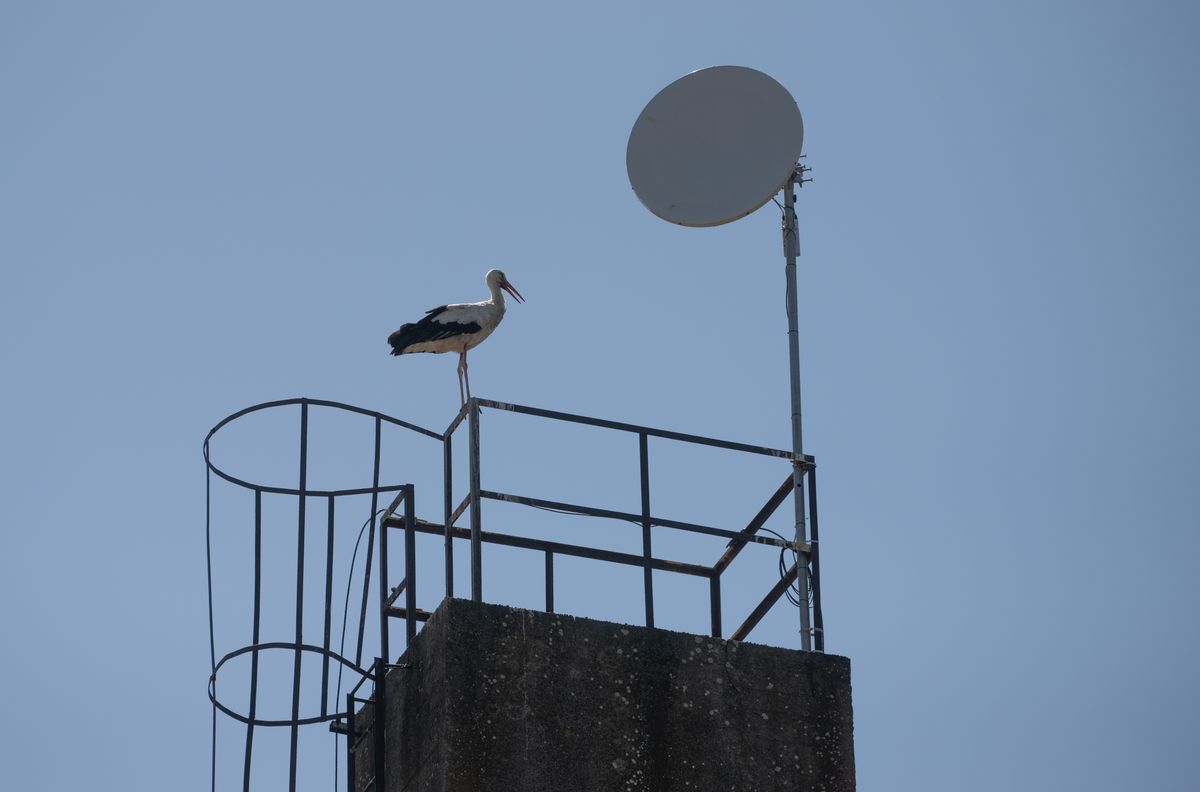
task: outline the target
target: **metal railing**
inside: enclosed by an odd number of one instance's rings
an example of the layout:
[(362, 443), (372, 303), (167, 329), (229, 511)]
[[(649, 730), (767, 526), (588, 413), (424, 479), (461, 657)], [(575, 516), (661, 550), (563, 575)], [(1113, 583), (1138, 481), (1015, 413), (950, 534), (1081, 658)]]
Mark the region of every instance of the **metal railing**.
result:
[[(554, 557), (573, 556), (638, 567), (643, 570), (645, 625), (654, 627), (653, 570), (701, 577), (709, 581), (711, 635), (722, 638), (721, 576), (747, 544), (754, 543), (793, 550), (797, 558), (729, 638), (743, 641), (788, 588), (796, 584), (799, 563), (809, 563), (811, 596), (799, 592), (799, 606), (812, 608), (813, 639), (816, 651), (824, 651), (824, 633), (821, 609), (815, 460), (810, 455), (796, 461), (788, 451), (472, 397), (442, 434), (444, 472), (443, 521), (439, 524), (413, 517), (411, 492), (399, 494), (380, 521), (384, 527), (404, 530), (406, 577), (384, 602), (385, 615), (405, 619), (407, 640), (415, 636), (417, 622), (427, 620), (431, 613), (417, 608), (415, 596), (416, 551), (415, 533), (436, 534), (444, 537), (445, 596), (454, 597), (454, 539), (470, 541), (471, 600), (483, 602), (483, 543), (540, 551), (545, 559), (545, 610), (554, 612)], [(481, 407), (638, 435), (641, 509), (639, 514), (484, 489), (481, 482), (479, 418)], [(651, 513), (648, 440), (652, 437), (789, 460), (801, 473), (795, 477), (790, 463), (786, 478), (757, 513), (738, 531), (662, 517)], [(482, 530), (482, 501), (493, 500), (582, 515), (631, 521), (641, 525), (642, 551), (640, 555), (595, 547)], [(711, 566), (659, 558), (652, 553), (652, 530), (655, 526), (728, 539), (724, 551)], [(807, 503), (810, 543), (803, 543), (759, 534), (765, 524), (798, 483), (807, 480)], [(456, 431), (466, 421), (468, 436), (468, 492), (456, 506), (453, 497), (453, 441)], [(456, 525), (464, 514), (469, 514), (469, 529)], [(406, 595), (404, 607), (394, 606), (400, 592)], [(403, 518), (396, 513), (401, 503), (406, 508)]]
[[(208, 693), (213, 705), (213, 785), (216, 789), (216, 715), (219, 711), (246, 726), (241, 785), (249, 791), (255, 727), (290, 727), (288, 789), (296, 789), (299, 725), (325, 722), (348, 739), (348, 789), (355, 788), (355, 750), (365, 731), (355, 727), (356, 707), (370, 706), (382, 713), (386, 672), (390, 669), (389, 620), (404, 619), (406, 646), (414, 640), (418, 625), (432, 614), (417, 607), (417, 533), (444, 537), (445, 596), (454, 596), (454, 540), (470, 542), (471, 600), (483, 602), (483, 543), (540, 552), (544, 557), (545, 610), (555, 612), (555, 559), (560, 556), (585, 558), (643, 569), (645, 624), (655, 626), (653, 575), (655, 570), (708, 579), (711, 635), (723, 638), (721, 581), (723, 575), (748, 543), (794, 551), (796, 559), (728, 638), (743, 641), (785, 592), (796, 583), (800, 564), (809, 564), (809, 593), (800, 592), (798, 605), (811, 608), (815, 649), (825, 650), (821, 605), (815, 461), (809, 455), (797, 460), (788, 451), (478, 398), (470, 399), (443, 433), (439, 433), (380, 413), (336, 402), (301, 398), (262, 403), (232, 414), (213, 427), (203, 442), (209, 504), (207, 522), (211, 672)], [(480, 469), (480, 412), (483, 408), (638, 435), (641, 511), (628, 512), (484, 489)], [(649, 438), (656, 438), (787, 460), (787, 476), (762, 507), (738, 531), (667, 518), (650, 511)], [(254, 496), (254, 577), (250, 642), (218, 657), (214, 628), (211, 491), (214, 476)], [(299, 461), (297, 487), (254, 483), (227, 473), (211, 459), (210, 442), (223, 427), (252, 412), (299, 406)], [(371, 485), (341, 489), (316, 489), (308, 481), (309, 414), (315, 406), (371, 418), (374, 430), (373, 471)], [(488, 500), (636, 523), (641, 527), (641, 554), (483, 530), (482, 502)], [(294, 640), (266, 641), (261, 633), (264, 494), (295, 497), (295, 601), (289, 617), (294, 625)], [(333, 551), (339, 502), (353, 496), (371, 496), (367, 538), (353, 660), (332, 646)], [(443, 461), (443, 521), (432, 522), (416, 517), (414, 484), (381, 484), (382, 429), (386, 424), (441, 442)], [(306, 528), (315, 534), (321, 517), (306, 513), (309, 499), (325, 499), (322, 639), (320, 644), (305, 640), (303, 628)], [(260, 653), (283, 650), (294, 654), (289, 718), (263, 719), (256, 711)], [(711, 566), (658, 557), (652, 552), (655, 527), (726, 539), (724, 550)], [(761, 534), (767, 521), (794, 489), (807, 483), (808, 544)], [(250, 655), (249, 696), (244, 714), (218, 697), (218, 673), (229, 660)], [(302, 656), (307, 653), (321, 656), (319, 711), (309, 715), (300, 714)], [(468, 437), (468, 493), (455, 505), (453, 496), (455, 432), (466, 422)], [(373, 569), (377, 569), (379, 655), (369, 669), (362, 665)], [(341, 702), (329, 703), (331, 668), (346, 668), (360, 677), (345, 699), (346, 711), (335, 711)], [(398, 585), (390, 586), (388, 533), (396, 528), (404, 533), (404, 577)], [(383, 728), (373, 728), (374, 789), (383, 789)], [(396, 493), (387, 508), (378, 510), (379, 496)], [(359, 694), (367, 680), (374, 686), (369, 698)], [(457, 525), (469, 513), (469, 529)]]

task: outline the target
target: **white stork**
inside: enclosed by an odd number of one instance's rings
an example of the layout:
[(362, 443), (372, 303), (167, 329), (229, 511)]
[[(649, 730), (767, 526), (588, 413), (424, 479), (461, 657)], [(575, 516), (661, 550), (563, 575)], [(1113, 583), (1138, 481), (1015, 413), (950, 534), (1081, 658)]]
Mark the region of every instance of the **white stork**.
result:
[[(387, 338), (394, 355), (426, 352), (433, 353), (457, 352), (459, 356), (458, 373), (461, 400), (464, 405), (470, 397), (467, 351), (484, 341), (499, 324), (505, 313), (504, 289), (520, 302), (525, 301), (500, 269), (492, 269), (486, 274), (485, 281), (491, 295), (490, 299), (475, 303), (445, 305), (431, 309), (417, 322), (404, 324)], [(464, 380), (467, 394), (463, 395)]]

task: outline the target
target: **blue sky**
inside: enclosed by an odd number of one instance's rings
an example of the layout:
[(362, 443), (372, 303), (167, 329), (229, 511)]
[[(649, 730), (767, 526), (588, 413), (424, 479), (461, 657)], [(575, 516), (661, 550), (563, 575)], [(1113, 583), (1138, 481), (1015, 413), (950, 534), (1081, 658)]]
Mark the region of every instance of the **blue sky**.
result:
[[(0, 673), (10, 714), (0, 726), (0, 755), (13, 788), (207, 789), (209, 724), (202, 437), (219, 418), (254, 402), (300, 395), (339, 399), (441, 429), (458, 405), (452, 358), (388, 358), (386, 334), (435, 304), (483, 298), (483, 272), (500, 265), (528, 299), (472, 357), (473, 388), (482, 396), (768, 445), (788, 445), (786, 338), (776, 209), (715, 229), (678, 229), (651, 216), (630, 192), (623, 165), (628, 130), (645, 102), (670, 81), (695, 68), (730, 62), (763, 70), (791, 89), (803, 112), (814, 182), (799, 194), (806, 449), (819, 458), (827, 648), (853, 659), (859, 789), (1190, 790), (1200, 774), (1197, 585), (1198, 295), (1198, 10), (1190, 3), (705, 3), (513, 4), (45, 2), (0, 4), (0, 394), (0, 463), (7, 545), (0, 557)], [(496, 478), (564, 496), (628, 498), (635, 456), (613, 439), (580, 435), (569, 467), (561, 436), (494, 417), (484, 430), (502, 450)], [(683, 519), (744, 514), (758, 491), (710, 505), (699, 496), (723, 481), (775, 480), (756, 466), (725, 474), (716, 462), (661, 448), (661, 499)], [(618, 579), (589, 567), (574, 578), (578, 611), (632, 619)], [(496, 558), (495, 594), (526, 605), (519, 562)], [(667, 624), (694, 630), (697, 605), (680, 592), (658, 606)], [(292, 470), (294, 447), (265, 442), (242, 462)], [(780, 610), (755, 638), (794, 646), (793, 616)], [(329, 788), (324, 741), (302, 788)], [(362, 458), (333, 456), (322, 469), (351, 479)], [(430, 468), (398, 454), (395, 474), (421, 482)]]

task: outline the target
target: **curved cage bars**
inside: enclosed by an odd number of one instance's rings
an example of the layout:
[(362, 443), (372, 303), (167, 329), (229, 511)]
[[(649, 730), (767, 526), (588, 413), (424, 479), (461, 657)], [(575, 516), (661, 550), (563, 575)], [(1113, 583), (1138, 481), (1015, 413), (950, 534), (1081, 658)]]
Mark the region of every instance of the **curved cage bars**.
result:
[[(380, 603), (378, 623), (380, 655), (388, 658), (386, 532), (376, 530), (380, 495), (396, 495), (396, 503), (407, 501), (411, 515), (412, 484), (380, 482), (380, 465), (383, 427), (389, 425), (441, 441), (443, 435), (391, 416), (334, 401), (305, 398), (294, 398), (261, 403), (235, 412), (217, 423), (204, 438), (203, 452), (206, 468), (206, 543), (211, 673), (207, 692), (213, 707), (211, 776), (213, 792), (217, 789), (217, 711), (246, 726), (242, 787), (249, 791), (256, 727), (290, 727), (289, 790), (297, 789), (298, 727), (317, 723), (348, 720), (351, 713), (329, 706), (331, 680), (335, 673), (341, 687), (341, 670), (349, 670), (354, 691), (369, 679), (373, 682), (385, 666), (378, 658), (364, 667), (363, 654), (367, 625), (372, 573), (376, 579)], [(214, 606), (213, 503), (213, 476), (254, 494), (254, 571), (251, 636), (248, 643), (218, 657)], [(296, 487), (259, 484), (228, 473), (214, 461), (210, 443), (222, 429), (248, 414), (299, 406), (299, 467)], [(372, 479), (370, 485), (338, 489), (317, 489), (308, 487), (309, 423), (313, 407), (363, 416), (374, 422)], [(294, 640), (263, 640), (263, 498), (264, 494), (295, 498), (295, 566)], [(360, 532), (368, 530), (364, 559), (358, 560), (363, 570), (353, 660), (330, 647), (333, 639), (334, 558), (337, 506), (339, 500), (355, 496), (370, 496), (370, 513)], [(264, 718), (259, 716), (260, 655), (272, 650), (293, 653), (290, 718)], [(325, 530), (323, 576), (318, 580), (324, 595), (324, 617), (321, 643), (305, 642), (304, 627), (306, 533), (315, 534), (323, 521)], [(218, 697), (218, 674), (228, 661), (249, 654), (250, 658), (248, 699), (243, 707), (236, 707)], [(320, 712), (301, 714), (302, 658), (306, 655), (320, 658)], [(347, 611), (358, 551), (357, 542), (345, 585)], [(325, 516), (309, 514), (310, 499), (325, 499)], [(344, 615), (342, 630), (343, 644), (347, 636)], [(309, 587), (315, 582), (309, 568)], [(308, 687), (316, 688), (315, 680), (310, 678)]]
[(277, 641), (248, 645), (232, 651), (228, 653), (218, 661), (214, 670), (209, 679), (208, 696), (214, 706), (230, 717), (247, 725), (264, 726), (278, 726), (305, 725), (343, 719), (347, 712), (337, 712), (296, 719), (264, 719), (238, 713), (220, 701), (216, 694), (216, 684), (217, 674), (222, 666), (228, 661), (250, 652), (258, 653), (271, 649), (280, 649), (314, 653), (328, 658), (339, 663), (357, 674), (362, 678), (370, 676), (373, 672), (359, 666), (335, 652), (316, 645)]
[[(265, 402), (242, 409), (221, 420), (207, 434), (203, 443), (203, 454), (208, 470), (229, 482), (246, 489), (275, 494), (318, 496), (345, 496), (398, 491), (403, 485), (393, 485), (381, 487), (376, 482), (370, 487), (330, 490), (289, 488), (251, 483), (229, 474), (217, 466), (211, 459), (210, 441), (225, 426), (248, 414), (281, 407), (300, 405), (305, 412), (309, 406), (325, 407), (370, 417), (380, 426), (385, 423), (412, 431), (439, 441), (443, 439), (443, 435), (420, 426), (374, 411), (339, 402), (301, 397)], [(306, 433), (306, 428), (302, 428), (302, 432)]]

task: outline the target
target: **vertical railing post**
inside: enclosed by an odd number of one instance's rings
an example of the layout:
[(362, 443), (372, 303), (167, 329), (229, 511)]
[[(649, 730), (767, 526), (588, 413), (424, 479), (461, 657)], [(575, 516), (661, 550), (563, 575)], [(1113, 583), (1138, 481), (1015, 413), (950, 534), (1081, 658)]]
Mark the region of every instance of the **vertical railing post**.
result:
[(346, 775), (346, 786), (347, 792), (356, 792), (356, 767), (355, 758), (356, 738), (357, 734), (354, 709), (354, 697), (353, 693), (346, 693), (346, 722), (347, 726), (346, 735), (347, 742)]
[[(213, 695), (217, 694), (215, 677), (216, 671), (215, 626), (213, 603), (213, 591), (212, 580), (213, 576), (212, 557), (212, 504), (211, 491), (212, 469), (211, 464), (207, 464), (208, 443), (206, 439), (204, 447), (206, 459), (206, 525), (205, 529), (206, 551), (206, 574), (210, 648), (210, 667), (212, 675)], [(211, 711), (211, 729), (210, 788), (211, 792), (216, 792), (217, 738), (217, 708), (214, 701)]]
[(816, 465), (808, 465), (808, 478), (809, 488), (808, 492), (811, 554), (811, 585), (813, 597), (813, 620), (815, 647), (817, 651), (824, 651), (825, 640), (821, 600), (819, 549), (819, 535), (817, 509), (816, 476)]
[(389, 576), (388, 549), (388, 529), (385, 522), (380, 521), (378, 533), (379, 537), (379, 609), (380, 631), (380, 654), (386, 663), (390, 657), (388, 604), (389, 590), (388, 586)]
[[(809, 593), (808, 558), (801, 557), (797, 566), (796, 586), (799, 603), (801, 650), (811, 651), (811, 619), (809, 601)], [(796, 524), (794, 541), (802, 544), (807, 542), (806, 512), (805, 505), (805, 465), (803, 461), (793, 462), (794, 503), (796, 512)]]
[(328, 715), (328, 691), (330, 660), (329, 652), (330, 650), (332, 623), (333, 567), (335, 517), (335, 496), (329, 495), (327, 501), (327, 535), (326, 552), (324, 614), (323, 647), (326, 653), (322, 660), (321, 717)]
[(477, 400), (473, 398), (469, 402), (469, 463), (471, 554), (471, 595), (474, 602), (482, 602), (482, 566), (480, 496), (479, 408)]
[[(256, 487), (255, 492), (254, 580), (254, 600), (252, 634), (252, 644), (256, 646), (260, 641), (261, 608), (262, 560), (262, 491)], [(243, 777), (243, 791), (249, 792), (251, 765), (253, 749), (254, 721), (257, 716), (257, 696), (259, 661), (259, 651), (255, 648), (252, 652), (249, 709), (248, 715), (251, 722), (247, 724)]]
[(642, 537), (643, 573), (644, 583), (645, 619), (647, 627), (654, 627), (653, 574), (651, 563), (652, 556), (648, 448), (648, 438), (645, 432), (639, 432), (640, 487), (641, 491)]
[(720, 577), (720, 573), (715, 573), (709, 578), (710, 584), (710, 598), (711, 632), (712, 637), (718, 638), (722, 638), (722, 615), (721, 600)]
[(372, 792), (386, 792), (385, 739), (386, 705), (386, 666), (387, 662), (385, 658), (377, 658), (375, 664), (374, 706), (372, 727), (373, 731), (373, 759), (375, 780)]
[(405, 545), (406, 647), (411, 646), (416, 634), (416, 561), (414, 487), (410, 484), (405, 486)]
[(304, 570), (305, 542), (305, 522), (307, 491), (307, 450), (309, 405), (307, 399), (301, 399), (299, 492), (297, 554), (296, 613), (296, 631), (292, 697), (289, 766), (289, 791), (295, 792), (297, 779), (298, 737), (298, 727), (302, 662)]
[(445, 563), (445, 596), (449, 598), (454, 596), (454, 582), (453, 535), (451, 521), (453, 509), (452, 487), (453, 483), (452, 446), (453, 434), (448, 432), (443, 440), (444, 470), (444, 541)]

